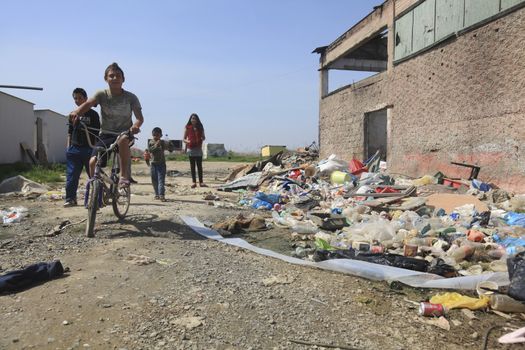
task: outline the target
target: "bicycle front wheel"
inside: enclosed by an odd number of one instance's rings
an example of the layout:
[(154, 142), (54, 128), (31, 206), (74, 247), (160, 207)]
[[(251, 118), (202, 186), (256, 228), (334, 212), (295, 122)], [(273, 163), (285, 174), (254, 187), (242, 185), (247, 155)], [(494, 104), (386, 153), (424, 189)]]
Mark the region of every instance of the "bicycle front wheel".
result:
[(131, 186), (120, 188), (119, 189), (118, 185), (114, 185), (112, 190), (113, 196), (112, 201), (112, 205), (114, 213), (119, 219), (123, 219), (126, 215), (128, 211), (130, 203)]
[(97, 211), (99, 208), (99, 204), (101, 192), (101, 184), (99, 180), (94, 180), (90, 185), (89, 195), (87, 207), (88, 211), (88, 216), (86, 226), (86, 233), (87, 237), (94, 237), (94, 231)]

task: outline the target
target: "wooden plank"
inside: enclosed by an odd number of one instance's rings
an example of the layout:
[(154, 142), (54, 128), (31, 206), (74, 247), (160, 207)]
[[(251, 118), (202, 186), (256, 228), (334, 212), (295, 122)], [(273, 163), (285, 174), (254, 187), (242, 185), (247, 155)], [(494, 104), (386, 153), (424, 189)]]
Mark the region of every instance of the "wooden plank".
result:
[(437, 193), (431, 195), (427, 197), (427, 205), (433, 206), (437, 208), (442, 208), (449, 214), (456, 208), (462, 206), (466, 204), (473, 204), (478, 212), (488, 211), (487, 205), (479, 200), (475, 197), (470, 195), (450, 194), (444, 193)]
[(38, 164), (38, 162), (35, 157), (31, 148), (24, 142), (20, 143), (20, 146), (25, 153), (27, 154), (31, 161), (34, 165)]

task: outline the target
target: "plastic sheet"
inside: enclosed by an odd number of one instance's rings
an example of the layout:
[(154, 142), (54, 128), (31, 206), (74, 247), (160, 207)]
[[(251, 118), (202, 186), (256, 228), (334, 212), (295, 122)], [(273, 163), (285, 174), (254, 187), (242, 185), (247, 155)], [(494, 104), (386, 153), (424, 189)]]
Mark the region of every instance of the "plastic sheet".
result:
[(2, 218), (2, 223), (8, 225), (8, 224), (17, 223), (21, 222), (23, 218), (27, 216), (28, 214), (28, 209), (24, 207), (11, 207), (6, 211), (0, 210), (0, 215)]
[(486, 273), (481, 275), (450, 278), (444, 278), (437, 275), (388, 266), (380, 265), (363, 261), (347, 259), (336, 259), (319, 262), (313, 262), (291, 257), (265, 249), (254, 246), (239, 238), (225, 238), (216, 232), (206, 227), (194, 217), (182, 216), (181, 219), (193, 230), (204, 237), (242, 248), (250, 250), (259, 254), (279, 259), (289, 263), (312, 267), (349, 274), (369, 279), (376, 280), (398, 281), (413, 287), (426, 288), (464, 289), (475, 290), (478, 283), (487, 280), (496, 282), (500, 286), (509, 284), (508, 274), (504, 272), (490, 273)]

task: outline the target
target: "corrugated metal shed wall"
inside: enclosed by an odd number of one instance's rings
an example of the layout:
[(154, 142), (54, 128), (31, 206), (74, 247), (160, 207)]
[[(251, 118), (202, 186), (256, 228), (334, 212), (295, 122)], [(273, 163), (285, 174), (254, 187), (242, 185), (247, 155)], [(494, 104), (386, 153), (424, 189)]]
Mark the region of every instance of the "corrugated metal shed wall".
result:
[(395, 28), (396, 38), (394, 54), (394, 60), (397, 61), (417, 52), (456, 32), (474, 25), (501, 12), (519, 4), (525, 3), (525, 0), (426, 0), (415, 7), (403, 15), (395, 21)]

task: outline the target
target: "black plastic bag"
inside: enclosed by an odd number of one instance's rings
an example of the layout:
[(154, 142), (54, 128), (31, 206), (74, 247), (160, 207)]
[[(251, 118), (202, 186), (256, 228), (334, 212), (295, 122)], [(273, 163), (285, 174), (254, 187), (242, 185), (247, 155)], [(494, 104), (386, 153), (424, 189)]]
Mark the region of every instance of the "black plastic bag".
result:
[(517, 300), (525, 301), (525, 252), (522, 252), (512, 257), (507, 259), (507, 264), (510, 282), (508, 293), (508, 295)]

